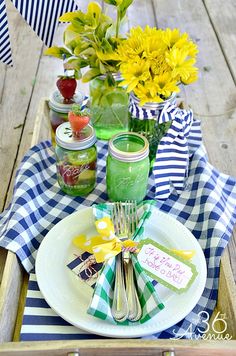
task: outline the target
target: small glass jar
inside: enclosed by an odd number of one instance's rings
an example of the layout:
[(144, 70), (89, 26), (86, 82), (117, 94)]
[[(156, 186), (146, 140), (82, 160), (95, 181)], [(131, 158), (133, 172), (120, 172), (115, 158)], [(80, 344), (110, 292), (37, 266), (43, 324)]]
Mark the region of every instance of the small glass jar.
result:
[(93, 127), (91, 125), (87, 125), (80, 133), (79, 137), (73, 138), (72, 131), (69, 122), (65, 122), (59, 126), (56, 131), (56, 145), (55, 150), (58, 182), (62, 190), (66, 193), (73, 196), (83, 196), (88, 194), (94, 189), (96, 181), (96, 174), (97, 152), (95, 144), (96, 139)]
[(138, 202), (142, 201), (146, 195), (150, 165), (148, 156), (149, 152), (149, 145), (147, 139), (141, 135), (136, 133), (126, 132), (128, 133), (122, 133), (115, 136), (109, 141), (109, 154), (107, 158), (107, 163), (106, 180), (108, 197), (112, 201), (119, 201), (134, 200)]
[(60, 93), (59, 91), (55, 91), (50, 98), (49, 103), (49, 107), (50, 109), (49, 114), (51, 126), (51, 137), (53, 146), (55, 146), (55, 134), (57, 127), (63, 123), (68, 121), (68, 112), (71, 111), (72, 105), (75, 103), (81, 105), (83, 101), (84, 97), (83, 94), (77, 91), (74, 96), (70, 103), (64, 103), (64, 99)]

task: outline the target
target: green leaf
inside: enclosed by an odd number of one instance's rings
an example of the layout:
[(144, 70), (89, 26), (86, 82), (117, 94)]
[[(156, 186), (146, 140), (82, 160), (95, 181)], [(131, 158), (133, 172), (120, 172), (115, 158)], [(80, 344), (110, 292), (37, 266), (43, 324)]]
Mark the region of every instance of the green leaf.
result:
[(79, 58), (69, 59), (64, 65), (64, 68), (68, 70), (79, 70), (79, 69), (87, 66), (88, 64), (86, 60)]
[(98, 3), (94, 2), (90, 2), (88, 6), (87, 15), (92, 15), (94, 19), (99, 19), (100, 15), (101, 15), (102, 9), (100, 5)]
[(119, 6), (122, 2), (122, 0), (104, 0), (104, 2), (110, 5)]
[(80, 15), (81, 11), (77, 11), (75, 12), (68, 12), (59, 17), (59, 21), (62, 22), (70, 22), (76, 18)]
[(122, 20), (126, 14), (128, 7), (132, 4), (133, 0), (123, 0), (121, 4), (118, 7), (118, 12), (120, 20)]
[(74, 72), (74, 76), (76, 80), (78, 80), (82, 78), (82, 74), (80, 70), (75, 70)]
[(92, 68), (86, 72), (83, 76), (82, 78), (82, 82), (86, 83), (87, 82), (88, 82), (94, 78), (101, 74), (99, 69), (97, 68)]
[(51, 56), (62, 59), (66, 58), (70, 58), (72, 55), (68, 50), (63, 47), (58, 47), (54, 46), (45, 50), (44, 53), (46, 55)]

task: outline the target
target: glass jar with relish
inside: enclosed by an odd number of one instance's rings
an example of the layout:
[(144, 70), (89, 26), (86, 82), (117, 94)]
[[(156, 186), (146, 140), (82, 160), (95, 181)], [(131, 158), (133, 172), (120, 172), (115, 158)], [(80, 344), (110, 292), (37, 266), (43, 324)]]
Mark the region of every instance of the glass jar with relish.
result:
[(97, 152), (95, 144), (96, 139), (93, 127), (91, 125), (87, 125), (75, 138), (72, 133), (71, 127), (69, 121), (59, 126), (56, 131), (56, 145), (55, 150), (58, 182), (62, 190), (66, 193), (73, 196), (83, 196), (88, 194), (94, 189), (96, 181), (96, 172)]
[(68, 121), (68, 112), (71, 111), (72, 105), (75, 103), (81, 105), (83, 101), (84, 97), (83, 94), (78, 91), (74, 94), (73, 99), (69, 103), (65, 103), (65, 101), (63, 97), (60, 93), (59, 91), (55, 91), (51, 96), (49, 102), (49, 107), (50, 109), (49, 114), (51, 126), (51, 137), (53, 146), (55, 146), (55, 134), (57, 127), (63, 123)]
[(142, 201), (146, 195), (150, 165), (148, 156), (149, 154), (149, 145), (147, 139), (141, 135), (136, 133), (128, 132), (115, 135), (109, 142), (109, 154), (107, 158), (107, 168), (106, 177), (107, 191), (109, 199), (113, 201), (119, 201), (134, 200), (138, 202)]

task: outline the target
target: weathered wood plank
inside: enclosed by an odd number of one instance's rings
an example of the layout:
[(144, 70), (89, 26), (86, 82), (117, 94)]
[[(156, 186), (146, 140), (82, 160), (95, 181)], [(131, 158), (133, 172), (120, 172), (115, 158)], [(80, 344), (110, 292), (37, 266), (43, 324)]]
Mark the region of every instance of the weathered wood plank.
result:
[(219, 0), (213, 0), (215, 1), (208, 0), (204, 0), (205, 5), (213, 27), (217, 36), (219, 42), (221, 46), (221, 49), (224, 54), (233, 77), (236, 83), (236, 50), (235, 52), (236, 44), (236, 4), (235, 0), (228, 0), (223, 3)]
[(12, 172), (24, 124), (30, 98), (32, 94), (32, 81), (36, 74), (42, 44), (40, 40), (36, 35), (24, 21), (9, 0), (7, 2), (10, 33), (14, 63), (14, 68), (7, 68), (2, 64), (0, 65), (1, 77), (3, 77), (6, 69), (5, 80), (2, 95), (2, 100), (0, 106), (1, 127), (0, 136), (0, 164), (1, 178), (0, 201), (0, 211), (3, 209), (5, 198)]
[(218, 342), (212, 341), (204, 341), (200, 343), (192, 340), (158, 340), (154, 341), (140, 340), (108, 340), (104, 344), (104, 340), (64, 341), (37, 342), (11, 343), (1, 345), (2, 353), (6, 356), (16, 355), (17, 356), (41, 356), (42, 354), (46, 356), (59, 356), (72, 355), (77, 352), (81, 356), (115, 356), (126, 355), (134, 356), (138, 355), (143, 356), (155, 356), (162, 355), (162, 352), (166, 352), (175, 350), (177, 355), (186, 356), (190, 355), (195, 356), (199, 355), (204, 356), (213, 356), (234, 355), (236, 344), (235, 340), (231, 342), (227, 341)]
[(5, 266), (3, 276), (1, 283), (0, 294), (0, 343), (2, 342), (11, 341), (14, 331), (15, 323), (18, 307), (18, 302), (20, 294), (23, 276), (22, 269), (17, 258), (15, 254), (11, 252), (8, 252)]
[(142, 1), (144, 0), (135, 0), (129, 8), (127, 14), (128, 14), (129, 28), (133, 27), (140, 26), (143, 28), (147, 25), (151, 27), (156, 26), (156, 21), (152, 1), (150, 0)]
[[(196, 41), (199, 47), (198, 66), (200, 70), (200, 74), (198, 82), (183, 89), (183, 95), (188, 103), (192, 106), (194, 113), (204, 114), (200, 116), (202, 125), (203, 135), (211, 163), (222, 172), (236, 176), (236, 157), (235, 153), (236, 135), (236, 111), (231, 113), (227, 113), (228, 110), (235, 106), (235, 100), (236, 94), (235, 85), (214, 31), (211, 26), (208, 15), (202, 1), (190, 2), (186, 0), (169, 0), (168, 3), (164, 0), (153, 0), (157, 19), (161, 28), (169, 27), (173, 28), (178, 27), (183, 32), (188, 32), (192, 38)], [(236, 253), (234, 248), (235, 242), (230, 245), (232, 252), (230, 255), (232, 267), (236, 265)], [(226, 112), (223, 117), (214, 115)], [(226, 16), (222, 10), (221, 17)]]

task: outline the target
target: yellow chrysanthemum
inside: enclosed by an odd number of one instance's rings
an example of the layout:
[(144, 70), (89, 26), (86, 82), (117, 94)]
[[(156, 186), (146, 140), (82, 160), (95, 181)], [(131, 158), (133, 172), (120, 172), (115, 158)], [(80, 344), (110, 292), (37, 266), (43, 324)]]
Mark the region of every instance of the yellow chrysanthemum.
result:
[(160, 95), (161, 95), (167, 99), (173, 92), (177, 92), (176, 93), (180, 91), (179, 86), (178, 88), (176, 79), (173, 79), (171, 72), (165, 72), (159, 75), (154, 78), (153, 82), (155, 86), (156, 92), (157, 93)]
[(144, 83), (146, 84), (139, 84), (134, 90), (134, 94), (139, 98), (141, 106), (147, 103), (154, 102), (161, 102), (164, 100), (157, 94), (156, 89), (156, 88), (152, 81), (148, 81)]
[[(172, 29), (168, 28), (166, 30), (162, 32), (162, 38), (163, 42), (167, 45), (167, 47), (171, 48), (179, 41), (181, 37), (179, 29), (175, 29), (171, 30)], [(185, 36), (185, 34), (181, 36)]]
[(127, 86), (127, 91), (129, 92), (133, 90), (139, 83), (140, 82), (144, 81), (144, 82), (150, 77), (150, 73), (149, 69), (150, 65), (148, 61), (141, 59), (137, 58), (136, 61), (123, 63), (120, 68), (121, 74), (124, 79), (120, 84), (120, 86)]
[(194, 65), (196, 60), (195, 58), (198, 51), (196, 46), (189, 38), (187, 33), (181, 34), (178, 29), (169, 29), (164, 30), (153, 28), (147, 26), (143, 29), (139, 27), (131, 29), (130, 33), (127, 40), (122, 41), (118, 48), (117, 52), (120, 63), (120, 70), (124, 80), (121, 84), (127, 86), (128, 92), (133, 91), (140, 100), (142, 106), (145, 102), (160, 102), (169, 97), (174, 92), (179, 92), (178, 84), (182, 82), (184, 84), (189, 84), (193, 82), (197, 79), (197, 69)]
[(172, 68), (172, 76), (176, 78), (180, 78), (180, 80), (187, 80), (189, 77), (191, 73), (195, 72), (195, 67), (192, 66), (195, 64), (195, 59), (193, 58), (188, 59), (188, 52), (183, 49), (173, 48), (168, 52), (166, 52), (166, 61), (168, 65)]
[(191, 83), (195, 82), (198, 78), (198, 69), (195, 67), (193, 67), (193, 70), (187, 79), (181, 79), (181, 82), (185, 85), (191, 84)]

